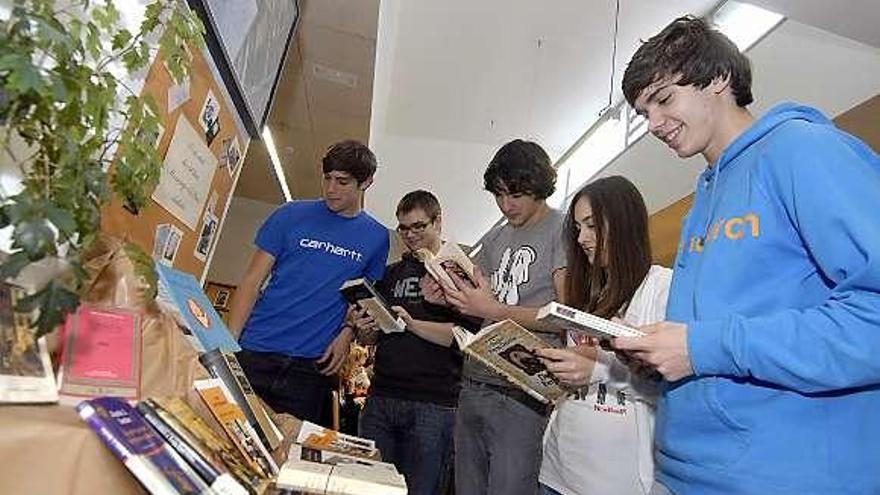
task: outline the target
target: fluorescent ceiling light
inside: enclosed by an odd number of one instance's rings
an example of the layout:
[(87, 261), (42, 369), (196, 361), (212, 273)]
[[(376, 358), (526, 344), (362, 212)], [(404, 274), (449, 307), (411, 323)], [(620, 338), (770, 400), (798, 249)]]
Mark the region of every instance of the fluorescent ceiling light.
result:
[[(626, 150), (648, 131), (644, 119), (634, 114), (625, 100), (621, 100), (609, 111), (603, 114), (561, 157), (557, 162), (558, 176), (568, 177), (564, 190), (557, 192), (552, 199), (555, 205), (564, 203), (573, 193), (603, 170), (610, 162)], [(784, 16), (740, 1), (727, 0), (709, 18), (711, 23), (732, 40), (741, 51), (745, 51), (756, 43), (784, 20)], [(623, 118), (610, 118), (618, 115), (626, 116)]]
[(728, 0), (712, 15), (712, 21), (718, 28), (722, 32), (734, 42), (741, 51), (747, 50), (785, 18), (781, 15), (753, 5), (733, 0)]
[(265, 144), (272, 163), (276, 179), (280, 186), (286, 201), (292, 201), (292, 196), (288, 187), (285, 175), (275, 145), (273, 138), (268, 125), (263, 128), (262, 137)]

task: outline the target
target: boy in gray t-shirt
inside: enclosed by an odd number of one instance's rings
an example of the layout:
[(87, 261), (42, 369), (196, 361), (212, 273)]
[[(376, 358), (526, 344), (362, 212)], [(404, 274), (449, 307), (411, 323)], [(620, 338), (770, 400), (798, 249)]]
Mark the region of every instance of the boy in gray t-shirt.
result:
[[(561, 242), (564, 213), (550, 208), (533, 225), (516, 227), (508, 223), (493, 228), (477, 243), (482, 246), (474, 261), (487, 278), (493, 293), (498, 301), (507, 305), (528, 308), (537, 308), (557, 299), (553, 279), (553, 273), (566, 267), (565, 253)], [(466, 359), (463, 376), (471, 380), (508, 387), (519, 390), (503, 377), (473, 359)], [(542, 333), (535, 331), (537, 335), (555, 347), (562, 346), (562, 341), (558, 333)]]
[[(426, 278), (422, 285), (423, 293), (430, 302), (446, 302), (465, 314), (482, 318), (485, 324), (510, 318), (527, 327), (534, 328), (537, 308), (557, 298), (563, 289), (565, 260), (562, 244), (563, 215), (547, 206), (546, 199), (554, 192), (556, 173), (545, 151), (535, 143), (515, 139), (498, 150), (484, 174), (485, 189), (492, 193), (507, 222), (490, 230), (481, 240), (476, 262), (484, 276), (478, 277), (478, 287), (461, 284), (456, 288), (441, 288), (435, 281)], [(547, 421), (548, 408), (495, 373), (470, 359), (464, 365), (464, 378), (458, 404), (454, 437), (456, 494), (536, 495), (539, 489), (538, 479), (542, 450), (542, 437)], [(550, 345), (560, 345), (559, 335), (539, 333)]]

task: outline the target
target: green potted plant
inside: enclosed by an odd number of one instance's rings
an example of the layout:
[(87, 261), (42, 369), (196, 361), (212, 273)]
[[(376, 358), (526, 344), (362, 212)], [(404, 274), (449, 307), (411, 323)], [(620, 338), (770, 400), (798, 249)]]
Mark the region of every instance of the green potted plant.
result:
[[(158, 50), (174, 80), (181, 81), (190, 69), (189, 44), (201, 45), (203, 28), (197, 17), (182, 3), (175, 0), (158, 0), (147, 6), (141, 27), (133, 32), (120, 25), (120, 13), (113, 1), (15, 0), (9, 19), (0, 22), (0, 162), (5, 169), (19, 171), (20, 187), (11, 192), (0, 188), (0, 227), (12, 229), (12, 251), (0, 266), (0, 280), (10, 279), (29, 266), (50, 261), (64, 265), (69, 276), (54, 277), (20, 302), (15, 310), (37, 314), (33, 327), (35, 338), (51, 331), (79, 304), (79, 293), (87, 277), (80, 258), (99, 235), (101, 209), (114, 195), (134, 214), (148, 202), (159, 178), (161, 162), (153, 141), (142, 137), (158, 134), (158, 108), (150, 97), (142, 98), (112, 71), (116, 66), (131, 74), (149, 65)], [(155, 292), (155, 275), (150, 258), (133, 244), (127, 250), (140, 266), (138, 272)]]

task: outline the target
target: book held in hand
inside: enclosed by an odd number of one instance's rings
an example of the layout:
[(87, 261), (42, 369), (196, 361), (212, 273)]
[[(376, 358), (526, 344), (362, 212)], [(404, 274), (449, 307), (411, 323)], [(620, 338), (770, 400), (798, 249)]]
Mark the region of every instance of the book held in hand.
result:
[(551, 302), (539, 309), (536, 317), (538, 321), (546, 324), (555, 329), (562, 330), (578, 334), (586, 334), (597, 339), (609, 339), (617, 337), (638, 337), (645, 336), (642, 332), (626, 325), (617, 323), (556, 302)]
[(275, 450), (283, 441), (283, 435), (275, 424), (252, 388), (249, 381), (234, 354), (216, 349), (199, 355), (199, 361), (208, 371), (212, 377), (222, 380), (226, 388), (230, 392), (247, 419), (248, 423), (252, 426), (269, 450)]
[(371, 282), (363, 277), (346, 281), (340, 288), (340, 292), (350, 304), (354, 304), (366, 310), (374, 320), (379, 328), (385, 333), (403, 332), (405, 329), (405, 324), (402, 319), (394, 314), (384, 298), (380, 295)]
[(475, 271), (475, 266), (472, 260), (466, 255), (458, 244), (452, 241), (443, 242), (441, 247), (436, 254), (425, 248), (420, 249), (414, 253), (417, 258), (423, 262), (427, 271), (439, 284), (455, 288), (454, 282), (447, 272), (452, 272), (461, 278), (468, 281), (473, 285), (477, 286)]
[(196, 278), (188, 273), (182, 272), (158, 263), (156, 267), (159, 278), (157, 302), (174, 317), (177, 322), (185, 331), (187, 337), (197, 352), (204, 352), (219, 348), (231, 352), (239, 352), (241, 348), (229, 332), (222, 319), (206, 296)]
[(485, 327), (475, 334), (457, 326), (453, 326), (453, 335), (461, 350), (504, 377), (509, 381), (542, 403), (555, 403), (567, 393), (560, 385), (556, 377), (548, 370), (543, 362), (534, 352), (538, 349), (553, 347), (512, 320), (504, 320)]
[(46, 403), (58, 401), (57, 386), (45, 339), (33, 340), (29, 313), (15, 313), (14, 308), (18, 300), (25, 294), (23, 289), (6, 283), (0, 283), (0, 403)]
[(75, 313), (68, 316), (64, 329), (64, 340), (59, 377), (59, 394), (63, 402), (77, 403), (84, 398), (107, 396), (136, 400), (139, 395), (141, 372), (142, 333), (140, 313), (119, 308), (95, 307), (84, 304)]

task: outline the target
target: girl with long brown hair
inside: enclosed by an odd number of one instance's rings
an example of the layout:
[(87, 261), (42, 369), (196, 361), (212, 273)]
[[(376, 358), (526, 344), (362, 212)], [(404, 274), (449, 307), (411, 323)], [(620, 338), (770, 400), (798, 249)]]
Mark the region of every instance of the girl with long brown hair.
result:
[[(599, 348), (595, 342), (570, 335), (568, 349), (546, 349), (539, 352), (563, 383), (580, 387), (578, 392), (558, 406), (547, 428), (540, 479), (543, 493), (549, 495), (601, 494), (618, 495), (648, 493), (653, 482), (653, 414), (657, 391), (656, 383), (652, 378), (634, 374), (614, 353)], [(573, 196), (566, 220), (564, 242), (567, 254), (567, 277), (563, 303), (605, 318), (617, 318), (634, 327), (663, 320), (671, 275), (670, 269), (652, 265), (646, 208), (642, 196), (631, 182), (619, 175), (593, 181)]]

